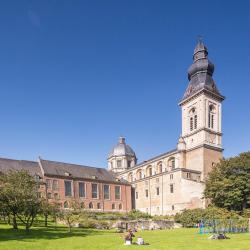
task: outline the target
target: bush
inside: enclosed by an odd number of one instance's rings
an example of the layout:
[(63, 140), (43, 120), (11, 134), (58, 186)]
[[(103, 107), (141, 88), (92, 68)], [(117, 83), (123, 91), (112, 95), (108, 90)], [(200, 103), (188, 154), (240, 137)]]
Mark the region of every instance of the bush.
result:
[(226, 210), (226, 209), (214, 207), (215, 206), (211, 206), (205, 209), (201, 209), (185, 210), (181, 213), (177, 213), (174, 218), (176, 222), (180, 223), (185, 227), (196, 227), (198, 223), (202, 220), (208, 220), (219, 219), (223, 220), (232, 219), (237, 219), (242, 218), (235, 212)]
[(144, 213), (138, 210), (134, 210), (130, 211), (129, 214), (128, 212), (126, 216), (129, 220), (144, 219), (151, 219), (152, 217), (152, 216), (146, 213)]
[(242, 213), (242, 216), (245, 218), (250, 218), (250, 209), (244, 209)]

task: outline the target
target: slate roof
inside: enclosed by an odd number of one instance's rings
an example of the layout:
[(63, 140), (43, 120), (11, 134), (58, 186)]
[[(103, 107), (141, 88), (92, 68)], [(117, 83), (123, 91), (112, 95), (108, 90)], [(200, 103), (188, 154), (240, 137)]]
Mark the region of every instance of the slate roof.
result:
[(80, 165), (67, 163), (46, 160), (40, 159), (40, 163), (44, 171), (44, 175), (60, 176), (63, 177), (67, 176), (69, 173), (71, 177), (76, 178), (93, 179), (110, 182), (117, 182), (117, 180), (115, 176), (104, 168), (99, 168)]
[(39, 165), (38, 162), (22, 160), (16, 160), (10, 159), (0, 158), (0, 172), (5, 173), (9, 171), (10, 170), (27, 170), (30, 174), (34, 176), (37, 175), (42, 176), (41, 170)]
[(131, 156), (136, 158), (136, 155), (132, 148), (127, 144), (125, 143), (125, 139), (124, 137), (120, 137), (119, 140), (118, 144), (115, 146), (109, 154), (108, 158), (110, 158), (114, 156)]
[(202, 41), (199, 41), (195, 48), (193, 56), (193, 64), (189, 67), (188, 71), (188, 75), (189, 83), (187, 88), (184, 94), (182, 101), (192, 96), (201, 90), (207, 90), (215, 94), (221, 98), (221, 99), (225, 99), (224, 98), (220, 93), (213, 79), (214, 65), (211, 61), (208, 60), (208, 52), (206, 47), (203, 43)]

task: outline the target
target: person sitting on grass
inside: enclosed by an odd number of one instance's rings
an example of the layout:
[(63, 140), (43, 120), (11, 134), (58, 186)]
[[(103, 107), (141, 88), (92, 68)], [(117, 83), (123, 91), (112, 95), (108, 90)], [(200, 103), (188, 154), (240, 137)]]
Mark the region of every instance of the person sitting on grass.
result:
[(135, 236), (132, 231), (133, 230), (129, 229), (127, 234), (126, 234), (124, 238), (125, 239), (125, 243), (126, 245), (127, 241), (129, 241), (131, 245), (132, 243), (133, 237), (135, 237)]

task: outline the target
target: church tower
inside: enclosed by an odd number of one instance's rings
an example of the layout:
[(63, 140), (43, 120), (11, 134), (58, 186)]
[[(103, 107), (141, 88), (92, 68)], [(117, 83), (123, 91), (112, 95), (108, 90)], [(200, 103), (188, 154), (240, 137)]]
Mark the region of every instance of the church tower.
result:
[(182, 132), (181, 137), (185, 146), (186, 156), (186, 168), (197, 170), (203, 173), (202, 178), (204, 179), (211, 168), (215, 164), (222, 158), (222, 129), (221, 125), (222, 107), (222, 102), (225, 98), (220, 93), (213, 79), (214, 65), (208, 59), (208, 51), (202, 41), (199, 41), (195, 48), (193, 56), (193, 62), (188, 71), (188, 75), (189, 83), (182, 100), (179, 104), (182, 111)]

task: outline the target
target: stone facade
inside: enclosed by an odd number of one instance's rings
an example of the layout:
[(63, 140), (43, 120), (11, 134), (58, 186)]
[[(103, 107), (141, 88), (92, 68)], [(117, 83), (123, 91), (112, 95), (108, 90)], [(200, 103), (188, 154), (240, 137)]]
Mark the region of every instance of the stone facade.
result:
[(126, 169), (118, 172), (117, 176), (122, 179), (129, 181), (133, 187), (133, 207), (153, 215), (159, 215), (174, 214), (185, 209), (202, 208), (206, 207), (206, 202), (203, 198), (204, 182), (209, 172), (215, 164), (219, 162), (222, 157), (222, 126), (221, 128), (222, 106), (221, 104), (224, 98), (219, 92), (213, 80), (212, 75), (214, 70), (214, 66), (207, 58), (208, 53), (207, 49), (200, 40), (195, 49), (193, 57), (193, 63), (189, 69), (188, 79), (190, 80), (188, 87), (182, 99), (179, 104), (182, 114), (182, 132), (177, 144), (176, 149), (158, 156)]
[(126, 144), (125, 138), (120, 137), (118, 143), (112, 150), (108, 156), (108, 170), (59, 162), (46, 161), (41, 159), (37, 162), (0, 159), (0, 173), (13, 169), (26, 169), (33, 175), (39, 177), (42, 184), (40, 192), (47, 200), (59, 202), (64, 209), (70, 208), (70, 201), (74, 198), (79, 200), (84, 208), (99, 211), (114, 211), (127, 212), (134, 208), (153, 215), (159, 215), (174, 214), (184, 209), (203, 208), (207, 205), (203, 198), (204, 182), (209, 172), (222, 157), (222, 102), (224, 98), (220, 93), (213, 79), (214, 66), (208, 59), (208, 50), (200, 40), (194, 50), (193, 62), (188, 71), (189, 84), (179, 105), (182, 113), (182, 132), (175, 149), (138, 164), (136, 155), (130, 146)]

